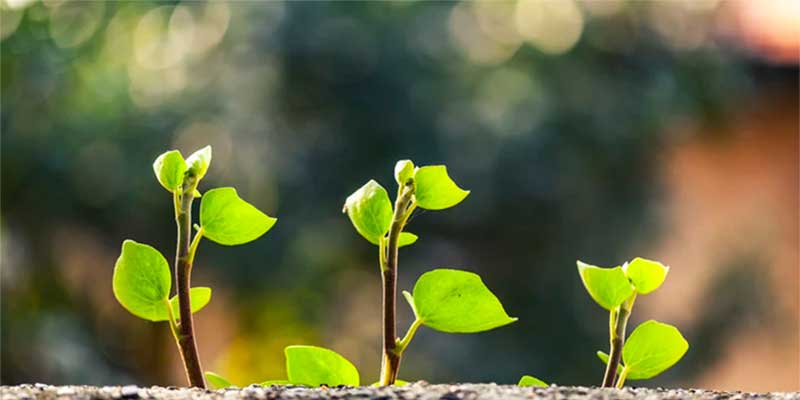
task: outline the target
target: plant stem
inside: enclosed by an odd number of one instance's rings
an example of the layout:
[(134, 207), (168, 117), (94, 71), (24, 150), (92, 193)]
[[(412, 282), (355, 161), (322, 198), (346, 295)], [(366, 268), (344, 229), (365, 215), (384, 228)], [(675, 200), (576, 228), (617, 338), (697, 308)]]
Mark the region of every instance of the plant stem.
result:
[(399, 189), (394, 208), (393, 217), (387, 238), (384, 246), (380, 246), (380, 253), (382, 275), (383, 291), (382, 307), (383, 311), (383, 350), (382, 365), (380, 377), (380, 385), (384, 386), (394, 384), (397, 378), (401, 356), (397, 349), (396, 316), (396, 302), (399, 237), (409, 216), (415, 207), (413, 203), (414, 186), (413, 181), (409, 181)]
[(625, 381), (629, 372), (629, 368), (627, 366), (623, 368), (622, 372), (621, 372), (616, 385), (616, 388), (619, 389), (623, 388), (624, 384)]
[(603, 380), (602, 387), (613, 387), (616, 376), (618, 365), (620, 364), (626, 331), (627, 322), (636, 298), (636, 292), (632, 296), (616, 309), (611, 311), (609, 324), (610, 344), (609, 359)]
[(175, 272), (179, 304), (179, 316), (177, 341), (187, 377), (190, 386), (204, 388), (206, 387), (195, 338), (191, 308), (190, 291), (191, 272), (194, 255), (202, 232), (198, 233), (194, 240), (191, 239), (192, 228), (191, 219), (191, 209), (197, 182), (193, 177), (187, 176), (184, 183), (182, 193), (175, 193), (177, 231), (177, 246), (175, 262)]

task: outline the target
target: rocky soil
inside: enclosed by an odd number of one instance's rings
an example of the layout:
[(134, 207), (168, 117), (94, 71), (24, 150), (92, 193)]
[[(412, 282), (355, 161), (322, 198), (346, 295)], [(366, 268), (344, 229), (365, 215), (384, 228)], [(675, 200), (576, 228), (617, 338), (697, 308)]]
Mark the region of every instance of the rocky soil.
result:
[(732, 400), (760, 399), (779, 400), (800, 400), (800, 392), (768, 393), (721, 392), (693, 389), (661, 389), (627, 388), (621, 390), (586, 387), (569, 387), (553, 386), (546, 388), (523, 388), (511, 385), (481, 384), (432, 384), (418, 382), (402, 387), (386, 387), (382, 388), (364, 387), (308, 388), (288, 386), (277, 386), (265, 387), (254, 385), (239, 389), (208, 390), (167, 387), (108, 386), (104, 387), (86, 386), (54, 386), (39, 384), (0, 387), (0, 400), (21, 400), (26, 399), (57, 400), (80, 399), (114, 400), (161, 399), (252, 400), (305, 399), (361, 399), (388, 400), (392, 399), (445, 400), (533, 400), (537, 399), (558, 400), (589, 400), (638, 399), (659, 400), (663, 399)]

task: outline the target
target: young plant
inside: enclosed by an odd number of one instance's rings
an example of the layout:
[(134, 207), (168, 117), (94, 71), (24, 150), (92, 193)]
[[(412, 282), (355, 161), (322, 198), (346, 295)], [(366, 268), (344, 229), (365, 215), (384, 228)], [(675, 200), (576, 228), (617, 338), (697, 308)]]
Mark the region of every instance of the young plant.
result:
[(396, 383), (401, 358), (418, 328), (423, 325), (443, 332), (454, 333), (471, 333), (489, 330), (514, 322), (516, 318), (509, 317), (496, 297), (483, 283), (479, 276), (470, 272), (448, 269), (438, 269), (423, 274), (416, 283), (412, 294), (404, 290), (403, 294), (414, 312), (415, 320), (402, 338), (397, 337), (396, 326), (396, 309), (398, 262), (398, 248), (416, 243), (417, 236), (404, 230), (411, 215), (418, 208), (429, 210), (441, 210), (455, 206), (467, 197), (469, 191), (462, 190), (449, 176), (445, 166), (429, 166), (417, 167), (409, 160), (403, 160), (396, 163), (394, 174), (398, 186), (397, 195), (393, 207), (386, 190), (376, 181), (371, 180), (347, 198), (343, 209), (360, 235), (379, 248), (379, 265), (383, 284), (382, 311), (383, 353), (379, 384), (384, 386)]
[(192, 314), (200, 310), (210, 301), (211, 289), (204, 287), (191, 287), (191, 274), (194, 258), (201, 238), (205, 237), (220, 244), (229, 246), (247, 243), (256, 239), (271, 229), (277, 220), (268, 216), (240, 198), (234, 188), (220, 188), (209, 190), (202, 197), (200, 208), (200, 225), (195, 225), (197, 231), (192, 238), (191, 210), (194, 198), (202, 196), (196, 187), (206, 174), (211, 160), (211, 147), (207, 146), (193, 154), (185, 160), (179, 151), (173, 150), (160, 155), (153, 164), (155, 175), (162, 186), (172, 194), (178, 235), (174, 271), (178, 293), (170, 299), (172, 279), (166, 258), (153, 247), (130, 240), (124, 241), (121, 254), (116, 263), (113, 276), (113, 291), (120, 304), (135, 316), (150, 321), (168, 321), (183, 361), (189, 385), (206, 388), (195, 338)]
[[(314, 387), (324, 385), (332, 387), (341, 385), (356, 386), (360, 385), (360, 376), (355, 366), (341, 355), (331, 350), (315, 346), (293, 345), (285, 348), (287, 380), (269, 380), (259, 383), (263, 386), (278, 385), (292, 385)], [(230, 381), (219, 375), (212, 372), (206, 372), (206, 377), (214, 388), (223, 388), (233, 386)]]
[(601, 268), (577, 261), (578, 269), (584, 285), (592, 298), (602, 307), (609, 311), (610, 356), (598, 351), (598, 357), (607, 365), (601, 387), (613, 387), (616, 379), (616, 387), (622, 388), (626, 379), (637, 380), (652, 378), (678, 362), (688, 350), (688, 344), (676, 327), (651, 320), (639, 325), (630, 336), (626, 343), (625, 339), (627, 322), (631, 314), (633, 306), (638, 295), (645, 295), (657, 289), (666, 278), (669, 268), (658, 262), (637, 258), (620, 266), (609, 268)]

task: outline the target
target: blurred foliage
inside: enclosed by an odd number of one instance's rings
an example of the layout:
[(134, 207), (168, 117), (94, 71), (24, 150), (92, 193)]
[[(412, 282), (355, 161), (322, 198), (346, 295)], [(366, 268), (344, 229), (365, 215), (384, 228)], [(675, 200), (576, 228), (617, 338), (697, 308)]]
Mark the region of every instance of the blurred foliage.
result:
[[(532, 4), (365, 2), (332, 3), (64, 2), (50, 0), (14, 7), (3, 4), (2, 83), (2, 382), (182, 384), (167, 327), (134, 320), (111, 300), (111, 269), (123, 238), (134, 238), (171, 254), (175, 236), (170, 200), (155, 180), (150, 164), (165, 149), (178, 148), (186, 154), (210, 143), (215, 155), (202, 191), (221, 184), (236, 186), (244, 198), (280, 220), (274, 230), (253, 244), (234, 251), (205, 240), (198, 253), (194, 284), (214, 287), (216, 299), (199, 316), (201, 351), (206, 366), (240, 384), (283, 376), (283, 346), (293, 343), (329, 346), (356, 362), (367, 382), (377, 376), (380, 346), (376, 249), (362, 241), (339, 212), (345, 197), (373, 176), (389, 188), (394, 160), (411, 158), (420, 164), (447, 164), (454, 179), (473, 193), (463, 204), (432, 219), (420, 212), (411, 222), (420, 242), (403, 250), (399, 286), (408, 289), (421, 272), (434, 267), (461, 267), (480, 273), (519, 323), (486, 334), (451, 337), (422, 329), (405, 361), (403, 379), (515, 382), (525, 372), (563, 384), (593, 384), (603, 375), (593, 353), (606, 345), (604, 315), (584, 294), (573, 261), (580, 258), (610, 265), (632, 257), (662, 233), (656, 213), (662, 190), (653, 178), (663, 144), (675, 123), (724, 124), (729, 114), (769, 82), (796, 82), (796, 69), (766, 65), (703, 31), (699, 40), (662, 29), (652, 15), (667, 3), (623, 3), (610, 12), (572, 1), (554, 10)], [(694, 26), (707, 27), (713, 8), (679, 12)], [(653, 385), (688, 376), (683, 363)], [(409, 322), (410, 310), (401, 309), (401, 328)], [(702, 335), (724, 335), (712, 328)]]

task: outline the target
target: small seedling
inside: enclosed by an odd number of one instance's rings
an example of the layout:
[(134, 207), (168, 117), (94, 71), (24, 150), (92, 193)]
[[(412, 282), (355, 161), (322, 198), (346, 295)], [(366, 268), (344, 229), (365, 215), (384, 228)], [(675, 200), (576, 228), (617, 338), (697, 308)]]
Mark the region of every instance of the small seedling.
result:
[[(259, 383), (263, 386), (280, 385), (292, 385), (314, 387), (325, 385), (330, 387), (343, 385), (350, 386), (358, 386), (360, 382), (360, 376), (355, 366), (349, 361), (338, 353), (322, 347), (299, 345), (293, 345), (285, 348), (287, 380), (269, 380)], [(219, 389), (233, 386), (229, 380), (213, 372), (206, 372), (206, 378), (213, 387)]]
[[(174, 266), (177, 294), (171, 298), (172, 278), (167, 261), (163, 255), (153, 247), (130, 240), (124, 241), (121, 254), (115, 265), (113, 279), (113, 291), (120, 304), (135, 316), (151, 321), (168, 321), (179, 349), (190, 386), (206, 388), (195, 339), (192, 314), (200, 310), (211, 300), (211, 289), (204, 287), (191, 287), (191, 272), (195, 255), (201, 238), (205, 237), (220, 244), (229, 246), (247, 243), (256, 239), (272, 228), (276, 221), (240, 198), (234, 188), (221, 188), (209, 190), (202, 197), (200, 208), (200, 225), (195, 225), (197, 231), (192, 238), (191, 210), (194, 198), (202, 196), (197, 188), (200, 181), (206, 174), (211, 160), (211, 146), (206, 146), (186, 159), (176, 150), (166, 152), (156, 159), (153, 166), (156, 177), (162, 186), (172, 194), (178, 233), (176, 256)], [(208, 379), (223, 378), (215, 376)]]
[(462, 189), (449, 177), (445, 166), (429, 166), (417, 167), (409, 160), (402, 160), (396, 164), (394, 174), (398, 186), (397, 195), (393, 208), (386, 189), (372, 179), (347, 198), (343, 210), (348, 216), (358, 233), (371, 243), (379, 247), (379, 263), (383, 285), (382, 311), (383, 351), (379, 384), (383, 386), (395, 384), (402, 356), (418, 328), (423, 325), (443, 332), (454, 333), (471, 333), (489, 330), (514, 322), (516, 318), (509, 317), (496, 297), (484, 284), (478, 275), (464, 271), (448, 269), (438, 269), (423, 274), (416, 283), (412, 294), (404, 291), (404, 296), (413, 310), (415, 318), (404, 337), (398, 338), (396, 330), (396, 305), (398, 262), (398, 248), (416, 243), (417, 235), (403, 231), (411, 215), (418, 208), (429, 210), (441, 210), (455, 206), (467, 197), (469, 192)]
[(548, 387), (549, 385), (543, 381), (539, 379), (529, 375), (524, 375), (518, 383), (518, 386), (525, 387)]
[(688, 350), (688, 344), (676, 327), (651, 320), (639, 325), (625, 342), (625, 336), (627, 323), (637, 296), (647, 294), (657, 289), (666, 278), (669, 268), (658, 262), (637, 258), (621, 266), (610, 268), (601, 268), (577, 261), (578, 269), (584, 285), (592, 298), (601, 306), (609, 311), (610, 356), (598, 351), (598, 356), (606, 365), (602, 386), (609, 387), (615, 386), (622, 388), (626, 379), (637, 380), (652, 378), (678, 362)]

